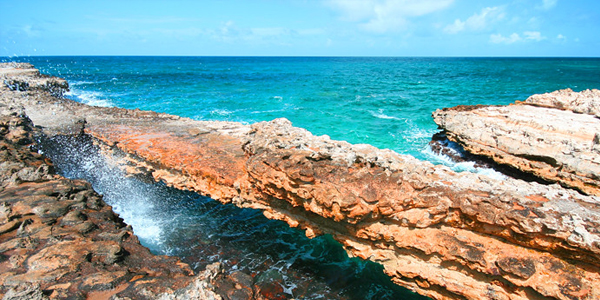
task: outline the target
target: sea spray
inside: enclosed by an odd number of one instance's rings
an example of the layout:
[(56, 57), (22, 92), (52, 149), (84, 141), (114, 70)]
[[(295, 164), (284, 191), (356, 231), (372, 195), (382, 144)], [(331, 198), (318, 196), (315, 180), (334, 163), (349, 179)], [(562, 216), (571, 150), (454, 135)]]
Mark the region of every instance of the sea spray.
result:
[(225, 205), (194, 193), (169, 188), (163, 184), (150, 182), (126, 175), (119, 166), (120, 158), (118, 151), (101, 153), (88, 135), (62, 136), (42, 139), (40, 151), (50, 157), (61, 174), (70, 178), (87, 179), (93, 186), (134, 231), (142, 243), (157, 254), (176, 255), (198, 272), (212, 262), (221, 262), (229, 272), (241, 271), (251, 275), (255, 284), (267, 298), (288, 299), (426, 299), (391, 282), (378, 264), (354, 258), (349, 258), (341, 246), (328, 235), (308, 240), (300, 230), (288, 227), (284, 222), (266, 219), (259, 210), (237, 208), (231, 204)]
[(164, 249), (160, 249), (164, 236), (161, 223), (165, 221), (165, 216), (160, 214), (161, 210), (157, 208), (159, 200), (167, 195), (153, 184), (143, 182), (131, 177), (127, 177), (117, 164), (99, 153), (99, 148), (95, 146), (87, 134), (77, 136), (61, 136), (43, 140), (41, 144), (41, 151), (52, 159), (60, 174), (68, 178), (84, 179), (92, 183), (95, 190), (104, 196), (104, 200), (125, 220), (127, 224), (132, 225), (135, 233), (143, 244), (153, 250), (164, 253)]

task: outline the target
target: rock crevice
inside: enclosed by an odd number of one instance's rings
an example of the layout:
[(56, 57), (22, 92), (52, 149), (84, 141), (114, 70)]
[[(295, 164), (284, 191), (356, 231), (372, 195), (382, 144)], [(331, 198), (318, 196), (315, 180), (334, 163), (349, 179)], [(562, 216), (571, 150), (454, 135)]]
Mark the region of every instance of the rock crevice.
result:
[(540, 95), (534, 95), (522, 102), (517, 101), (514, 105), (474, 107), (467, 110), (461, 107), (438, 110), (433, 113), (434, 120), (443, 129), (450, 140), (459, 144), (470, 153), (490, 158), (499, 164), (507, 165), (546, 181), (558, 183), (566, 187), (573, 188), (590, 195), (600, 195), (600, 154), (598, 144), (598, 133), (600, 133), (600, 122), (596, 108), (600, 106), (600, 90), (589, 90), (577, 93), (569, 89)]
[[(447, 168), (367, 145), (355, 145), (312, 134), (282, 119), (248, 125), (225, 122), (203, 122), (161, 114), (112, 108), (91, 107), (63, 99), (37, 94), (19, 98), (18, 91), (10, 91), (19, 101), (4, 101), (5, 105), (22, 106), (36, 125), (41, 125), (47, 135), (80, 133), (82, 125), (75, 126), (77, 120), (86, 119), (84, 131), (107, 151), (120, 151), (124, 168), (133, 174), (145, 174), (177, 188), (191, 190), (225, 203), (231, 202), (238, 206), (261, 209), (268, 218), (283, 220), (291, 226), (303, 229), (309, 237), (329, 233), (346, 248), (349, 254), (380, 263), (392, 280), (419, 293), (437, 299), (600, 299), (600, 258), (600, 199), (557, 186), (511, 179), (499, 180), (471, 173), (456, 173)], [(456, 110), (460, 112), (478, 113), (482, 109), (503, 109), (497, 106)], [(490, 145), (502, 144), (503, 140), (490, 137), (483, 143)], [(503, 115), (497, 112), (492, 118), (501, 120)], [(61, 118), (48, 118), (48, 111)], [(457, 122), (448, 117), (446, 123)], [(530, 123), (529, 128), (541, 127)]]

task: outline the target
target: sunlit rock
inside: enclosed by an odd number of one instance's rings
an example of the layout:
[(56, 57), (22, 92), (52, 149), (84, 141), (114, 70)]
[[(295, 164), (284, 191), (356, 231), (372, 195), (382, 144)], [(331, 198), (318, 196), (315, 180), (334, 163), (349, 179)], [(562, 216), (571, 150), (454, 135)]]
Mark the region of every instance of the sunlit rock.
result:
[[(4, 107), (22, 107), (36, 125), (41, 125), (46, 135), (89, 134), (104, 151), (121, 153), (123, 169), (134, 174), (148, 176), (177, 188), (191, 190), (225, 203), (232, 202), (237, 206), (261, 209), (268, 218), (283, 220), (293, 227), (303, 229), (309, 237), (330, 233), (352, 255), (380, 263), (394, 282), (435, 299), (541, 299), (545, 297), (560, 299), (596, 299), (600, 297), (600, 232), (600, 200), (557, 185), (545, 185), (508, 178), (501, 180), (470, 173), (457, 173), (447, 168), (367, 145), (354, 145), (324, 136), (315, 136), (283, 119), (249, 125), (227, 122), (203, 122), (162, 114), (113, 108), (92, 107), (40, 93), (25, 98), (2, 97)], [(66, 222), (77, 222), (77, 216), (70, 216)]]

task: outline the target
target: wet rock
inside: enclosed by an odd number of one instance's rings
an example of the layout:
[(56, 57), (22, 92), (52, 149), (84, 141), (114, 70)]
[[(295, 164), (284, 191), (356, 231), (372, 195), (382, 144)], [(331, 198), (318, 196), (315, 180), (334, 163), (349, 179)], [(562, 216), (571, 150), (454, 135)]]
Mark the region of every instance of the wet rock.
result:
[[(215, 288), (206, 277), (194, 277), (189, 266), (172, 257), (152, 255), (147, 248), (141, 246), (131, 230), (102, 200), (89, 184), (79, 180), (69, 180), (54, 174), (51, 163), (41, 155), (33, 151), (24, 141), (34, 141), (33, 135), (40, 134), (27, 117), (14, 114), (0, 115), (0, 128), (4, 128), (0, 137), (0, 144), (6, 155), (0, 156), (0, 165), (5, 167), (0, 176), (0, 296), (5, 299), (107, 299), (112, 296), (125, 294), (132, 299), (139, 299), (151, 294), (150, 299), (171, 295), (192, 284), (204, 286), (204, 295), (216, 295), (212, 298), (190, 298), (195, 299), (222, 299), (213, 292)], [(233, 289), (223, 291), (223, 294), (242, 295)], [(19, 134), (10, 134), (15, 129)]]
[(232, 290), (227, 293), (228, 298), (232, 300), (246, 300), (253, 299), (253, 294), (252, 290), (241, 288), (237, 289), (237, 288), (233, 290)]
[[(174, 187), (198, 192), (222, 202), (244, 207), (261, 209), (268, 218), (282, 220), (305, 231), (308, 237), (329, 233), (352, 255), (379, 263), (394, 282), (436, 299), (574, 299), (600, 299), (600, 231), (600, 199), (557, 186), (508, 178), (499, 180), (471, 173), (456, 173), (447, 168), (367, 145), (355, 145), (312, 134), (281, 119), (249, 125), (225, 122), (202, 122), (158, 113), (94, 107), (41, 95), (26, 98), (4, 98), (5, 106), (22, 106), (33, 121), (51, 136), (68, 135), (91, 139), (108, 154), (118, 152), (126, 171), (143, 175)], [(231, 277), (216, 277), (208, 273), (198, 282), (181, 294), (216, 298), (215, 294), (206, 295), (207, 287), (223, 286), (221, 298), (244, 296), (231, 289), (245, 286)], [(273, 273), (271, 278), (256, 278), (253, 290), (256, 298), (275, 299), (288, 297), (280, 280)], [(96, 212), (90, 198), (86, 204), (88, 221), (98, 221), (98, 228), (103, 228), (103, 222), (120, 222), (100, 204)], [(503, 107), (462, 107), (454, 110), (454, 115), (492, 112), (499, 123), (507, 123)], [(106, 269), (127, 263), (134, 267), (145, 254), (142, 250), (132, 251), (122, 241), (121, 246), (130, 254), (114, 264), (98, 264)], [(538, 169), (563, 163), (551, 155), (541, 155), (527, 162)], [(168, 292), (172, 295), (181, 295), (158, 279), (145, 287), (151, 295)], [(587, 155), (598, 130), (581, 129), (590, 145), (578, 152)], [(542, 107), (516, 105), (517, 109), (537, 117), (549, 111), (531, 111)], [(498, 139), (498, 143), (539, 136), (535, 130), (525, 135)], [(118, 293), (120, 297), (134, 297), (129, 287)], [(75, 192), (63, 189), (62, 198), (73, 199)], [(101, 262), (103, 256), (92, 253), (88, 260)], [(80, 119), (85, 119), (85, 136), (81, 135)], [(544, 143), (543, 138), (527, 146), (534, 148)], [(446, 117), (446, 124), (466, 122)], [(11, 206), (12, 213), (31, 209)], [(552, 114), (574, 114), (568, 111), (551, 110)], [(488, 134), (481, 134), (493, 144), (497, 142)], [(86, 234), (101, 238), (93, 230)], [(480, 127), (493, 128), (483, 121)], [(458, 137), (447, 131), (450, 139)], [(594, 165), (582, 163), (583, 169)]]
[(250, 288), (253, 286), (254, 280), (251, 275), (245, 273), (240, 271), (236, 271), (229, 275), (229, 276), (233, 281), (235, 284), (240, 286), (240, 288)]
[(8, 89), (15, 91), (41, 90), (50, 92), (52, 95), (60, 97), (69, 89), (67, 81), (60, 78), (40, 75), (38, 70), (32, 65), (27, 63), (0, 63), (0, 79)]

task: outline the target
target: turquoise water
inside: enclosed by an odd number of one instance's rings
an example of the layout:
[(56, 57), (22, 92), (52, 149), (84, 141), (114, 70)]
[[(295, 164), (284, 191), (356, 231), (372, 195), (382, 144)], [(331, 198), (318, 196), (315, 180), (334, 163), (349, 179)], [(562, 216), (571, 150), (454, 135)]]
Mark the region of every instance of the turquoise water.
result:
[(317, 135), (327, 134), (334, 139), (358, 143), (365, 143), (426, 159), (432, 159), (426, 151), (426, 145), (437, 127), (430, 118), (434, 109), (459, 105), (486, 104), (504, 104), (526, 99), (529, 95), (548, 92), (569, 87), (577, 91), (590, 88), (600, 88), (600, 59), (548, 58), (409, 58), (223, 57), (31, 57), (21, 59), (33, 63), (44, 72), (66, 78), (71, 83), (72, 97), (91, 104), (153, 110), (201, 120), (224, 120), (250, 123), (282, 117), (288, 118), (296, 126), (305, 128)]
[[(173, 57), (25, 57), (10, 59), (32, 63), (44, 73), (64, 77), (70, 82), (71, 92), (66, 96), (88, 104), (159, 111), (200, 120), (223, 120), (250, 123), (284, 117), (318, 135), (326, 134), (334, 139), (369, 144), (440, 163), (449, 163), (428, 151), (427, 144), (437, 129), (430, 116), (435, 109), (459, 105), (486, 104), (505, 104), (525, 99), (531, 94), (548, 92), (569, 87), (577, 91), (600, 87), (600, 59), (550, 58), (413, 58)], [(282, 286), (281, 298), (320, 299), (422, 299), (389, 282), (378, 265), (348, 258), (339, 245), (326, 236), (308, 240), (298, 231), (280, 222), (269, 221), (256, 211), (239, 209), (192, 194), (169, 189), (159, 184), (150, 184), (123, 177), (119, 170), (109, 168), (100, 156), (92, 156), (85, 145), (75, 143), (60, 147), (64, 152), (51, 156), (66, 177), (87, 178), (134, 230), (142, 242), (156, 253), (178, 255), (199, 270), (209, 262), (222, 261), (230, 268), (253, 272), (256, 280), (267, 286)]]
[(103, 194), (104, 198), (134, 230), (142, 243), (155, 253), (178, 256), (196, 271), (204, 270), (207, 264), (221, 262), (226, 272), (241, 271), (251, 275), (267, 299), (317, 299), (372, 300), (391, 299), (423, 300), (427, 298), (415, 294), (391, 282), (379, 265), (356, 258), (349, 258), (341, 246), (329, 236), (324, 236), (308, 239), (303, 232), (289, 227), (286, 223), (267, 219), (257, 210), (238, 208), (232, 205), (223, 205), (211, 199), (194, 193), (181, 191), (158, 184), (148, 183), (127, 176), (92, 145), (90, 139), (72, 138), (55, 138), (42, 143), (41, 150), (52, 159), (61, 174), (70, 178), (82, 178), (92, 183), (95, 190)]

